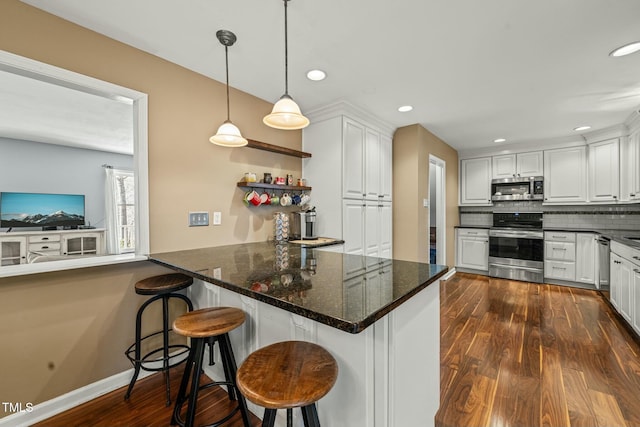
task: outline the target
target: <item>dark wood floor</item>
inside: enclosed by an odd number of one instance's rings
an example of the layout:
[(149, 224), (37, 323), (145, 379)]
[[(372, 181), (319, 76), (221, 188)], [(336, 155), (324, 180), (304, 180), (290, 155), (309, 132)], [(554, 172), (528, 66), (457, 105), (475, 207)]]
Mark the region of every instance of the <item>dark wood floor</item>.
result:
[[(169, 426), (171, 418), (173, 407), (166, 407), (164, 378), (162, 374), (156, 373), (137, 382), (128, 401), (123, 400), (126, 387), (107, 394), (36, 424), (37, 427), (163, 427)], [(199, 425), (209, 424), (219, 419), (230, 412), (234, 405), (229, 401), (223, 389), (215, 387), (200, 392), (195, 423)], [(184, 365), (183, 364), (174, 369), (170, 370), (172, 403), (176, 396)], [(232, 419), (223, 426), (228, 427), (244, 427), (240, 414), (236, 413)], [(261, 420), (252, 415), (251, 419), (253, 427), (261, 426)], [(208, 380), (203, 374), (201, 383)]]
[(441, 408), (436, 419), (440, 426), (502, 427), (507, 426), (603, 426), (640, 426), (640, 347), (619, 321), (609, 306), (596, 291), (550, 285), (540, 285), (459, 273), (441, 286)]
[[(517, 427), (640, 426), (640, 348), (597, 292), (574, 288), (509, 281), (459, 273), (441, 285), (441, 408), (436, 418), (437, 424), (444, 427)], [(155, 375), (138, 382), (129, 403), (122, 400), (124, 389), (113, 392), (43, 422), (37, 426), (167, 426), (172, 409), (164, 406), (162, 376)], [(224, 411), (227, 404), (226, 393), (219, 391), (202, 400), (199, 412), (200, 420), (216, 418), (216, 414)], [(172, 373), (174, 396), (181, 369)], [(237, 416), (231, 427), (241, 426), (240, 420)], [(259, 420), (254, 418), (254, 426), (259, 425)]]

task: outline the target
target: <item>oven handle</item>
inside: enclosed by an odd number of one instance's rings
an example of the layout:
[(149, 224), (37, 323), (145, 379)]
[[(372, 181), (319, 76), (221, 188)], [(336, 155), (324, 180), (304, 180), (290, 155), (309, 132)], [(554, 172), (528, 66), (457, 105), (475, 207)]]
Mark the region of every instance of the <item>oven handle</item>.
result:
[(542, 272), (543, 269), (539, 268), (532, 267), (528, 267), (513, 265), (509, 265), (493, 263), (489, 263), (490, 268), (491, 267), (500, 268), (505, 268), (517, 270), (521, 270), (535, 272)]
[(543, 232), (533, 231), (497, 230), (489, 229), (489, 237), (497, 237), (520, 238), (539, 239), (541, 240), (545, 238)]

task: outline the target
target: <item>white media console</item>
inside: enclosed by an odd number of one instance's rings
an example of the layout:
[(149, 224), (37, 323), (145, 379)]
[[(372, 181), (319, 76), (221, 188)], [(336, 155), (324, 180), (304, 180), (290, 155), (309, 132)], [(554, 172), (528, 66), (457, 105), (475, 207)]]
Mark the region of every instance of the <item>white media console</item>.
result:
[(0, 266), (14, 265), (63, 259), (73, 256), (88, 256), (103, 255), (105, 251), (105, 241), (104, 237), (105, 229), (74, 229), (72, 230), (34, 231), (22, 232), (12, 232), (0, 234)]

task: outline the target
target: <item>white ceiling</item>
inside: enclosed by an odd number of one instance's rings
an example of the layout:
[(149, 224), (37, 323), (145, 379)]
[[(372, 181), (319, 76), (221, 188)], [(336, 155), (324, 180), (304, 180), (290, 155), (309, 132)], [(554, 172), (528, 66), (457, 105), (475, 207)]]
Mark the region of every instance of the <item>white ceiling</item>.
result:
[(133, 101), (118, 100), (84, 92), (0, 69), (0, 136), (8, 138), (55, 144), (125, 154), (133, 154)]
[[(640, 0), (400, 0), (292, 0), (289, 4), (289, 92), (305, 112), (342, 99), (366, 110), (398, 127), (418, 122), (458, 150), (492, 146), (494, 138), (506, 138), (508, 143), (533, 144), (574, 135), (573, 128), (587, 123), (595, 130), (621, 123), (640, 105), (640, 53), (618, 59), (607, 56), (614, 48), (640, 39)], [(230, 50), (230, 85), (274, 103), (284, 91), (284, 55), (283, 4), (281, 0), (55, 0), (22, 0), (37, 7), (88, 28), (223, 82), (225, 78), (224, 50), (214, 35), (219, 28), (233, 31), (239, 39)], [(314, 67), (327, 71), (327, 80), (311, 83), (304, 74)], [(397, 107), (406, 104), (415, 106), (411, 113), (398, 113)]]

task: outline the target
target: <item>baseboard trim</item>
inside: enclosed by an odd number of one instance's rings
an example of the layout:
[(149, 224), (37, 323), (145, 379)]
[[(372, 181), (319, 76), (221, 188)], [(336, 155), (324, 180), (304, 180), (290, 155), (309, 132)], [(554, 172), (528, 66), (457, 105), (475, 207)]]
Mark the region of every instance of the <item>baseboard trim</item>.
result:
[[(87, 385), (52, 399), (33, 406), (30, 411), (25, 410), (0, 418), (0, 427), (25, 427), (49, 418), (74, 407), (91, 400), (129, 384), (134, 372), (133, 368)], [(155, 372), (141, 370), (138, 380), (150, 375)]]
[(450, 269), (445, 275), (441, 276), (440, 280), (447, 280), (456, 274), (456, 268), (454, 267)]

